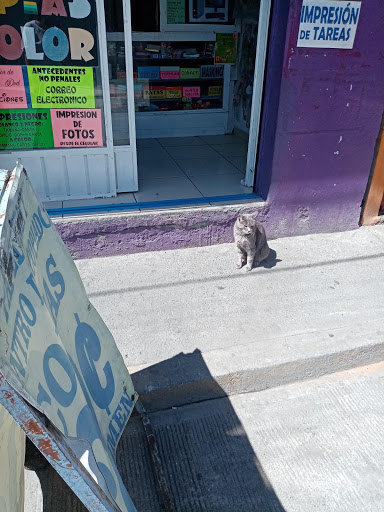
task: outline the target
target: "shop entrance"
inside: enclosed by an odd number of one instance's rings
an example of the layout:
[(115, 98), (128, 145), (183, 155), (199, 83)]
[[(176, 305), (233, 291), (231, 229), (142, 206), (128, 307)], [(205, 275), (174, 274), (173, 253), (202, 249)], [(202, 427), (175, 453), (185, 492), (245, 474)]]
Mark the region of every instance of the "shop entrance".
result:
[(270, 1), (240, 0), (151, 0), (145, 3), (132, 1), (132, 39), (139, 189), (135, 196), (139, 202), (202, 197), (221, 199), (225, 196), (248, 194), (253, 191), (254, 175), (270, 5)]
[[(105, 3), (110, 93), (114, 150), (119, 155), (118, 148), (132, 143), (136, 133), (138, 178), (136, 190), (121, 185), (127, 163), (117, 158), (117, 191), (134, 193), (135, 202), (144, 202), (206, 198), (208, 202), (251, 193), (253, 188), (270, 5), (270, 0), (149, 0), (145, 2), (116, 0)], [(130, 106), (130, 86), (134, 100)]]

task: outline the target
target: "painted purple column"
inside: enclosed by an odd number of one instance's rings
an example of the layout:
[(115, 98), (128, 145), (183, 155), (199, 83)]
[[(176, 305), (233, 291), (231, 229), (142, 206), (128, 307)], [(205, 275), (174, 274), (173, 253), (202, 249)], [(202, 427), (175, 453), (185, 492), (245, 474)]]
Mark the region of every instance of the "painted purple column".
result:
[[(275, 11), (271, 30), (276, 32), (276, 37), (271, 39), (262, 130), (261, 134), (257, 189), (266, 198), (270, 206), (265, 221), (270, 232), (277, 236), (352, 229), (358, 226), (361, 204), (367, 184), (384, 107), (384, 3), (380, 0), (363, 1), (353, 50), (297, 48), (297, 38), (302, 4), (301, 0), (291, 0), (285, 39), (285, 44), (281, 75), (276, 74), (276, 62), (279, 58), (278, 35), (279, 13)], [(275, 128), (267, 125), (270, 117), (276, 121)], [(273, 96), (268, 90), (279, 90), (279, 98)], [(272, 157), (268, 158), (268, 147), (273, 147)], [(276, 115), (276, 100), (278, 107)]]

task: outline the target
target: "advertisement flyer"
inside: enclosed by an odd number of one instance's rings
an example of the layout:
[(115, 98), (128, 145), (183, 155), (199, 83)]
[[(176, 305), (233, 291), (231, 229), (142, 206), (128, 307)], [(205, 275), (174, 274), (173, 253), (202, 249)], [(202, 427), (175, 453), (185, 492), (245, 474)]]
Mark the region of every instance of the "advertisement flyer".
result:
[(58, 148), (71, 147), (99, 147), (103, 146), (102, 120), (101, 110), (97, 109), (81, 110), (82, 109), (68, 110), (53, 109), (51, 112), (52, 126), (54, 142), (54, 147)]
[(0, 109), (17, 108), (28, 108), (24, 83), (22, 67), (20, 66), (0, 66)]
[(168, 0), (167, 5), (167, 24), (185, 24), (185, 0)]
[(217, 33), (216, 36), (216, 41), (215, 60), (218, 64), (222, 63), (231, 64), (235, 64), (236, 60), (237, 44), (237, 34), (235, 33), (225, 34), (227, 33)]
[(2, 109), (0, 112), (0, 149), (35, 149), (54, 148), (53, 141), (50, 111), (47, 109), (18, 109), (6, 110)]
[(320, 0), (303, 0), (297, 44), (298, 47), (328, 48), (353, 49), (361, 7), (361, 1)]
[(183, 87), (183, 97), (188, 98), (199, 98), (201, 94), (201, 88), (199, 87)]
[(97, 10), (95, 0), (62, 0), (58, 1), (46, 0), (33, 1), (13, 0), (0, 0), (0, 13), (2, 20), (0, 50), (0, 65), (10, 64), (15, 65), (51, 65), (68, 66), (75, 65), (96, 67), (99, 65), (97, 27)]
[(163, 87), (150, 87), (148, 88), (144, 88), (143, 91), (143, 95), (144, 99), (162, 99), (166, 98), (166, 89)]
[(200, 67), (198, 68), (181, 68), (180, 71), (180, 79), (199, 79), (200, 77)]
[(34, 108), (95, 108), (95, 102), (93, 72), (93, 68), (75, 67), (27, 66), (32, 106)]

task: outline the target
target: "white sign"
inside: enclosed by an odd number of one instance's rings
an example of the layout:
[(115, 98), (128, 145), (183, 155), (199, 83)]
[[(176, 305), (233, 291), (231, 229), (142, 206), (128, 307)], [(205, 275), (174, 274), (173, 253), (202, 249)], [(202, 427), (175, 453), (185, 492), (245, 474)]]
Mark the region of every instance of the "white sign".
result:
[(64, 436), (73, 453), (110, 500), (123, 512), (132, 512), (136, 510), (124, 486), (116, 466), (115, 453), (118, 442), (130, 416), (137, 397), (129, 374), (112, 336), (97, 312), (89, 301), (74, 262), (47, 214), (35, 194), (25, 171), (19, 165), (1, 194), (0, 207), (0, 286), (1, 294), (0, 317), (0, 372), (25, 400), (44, 414)]
[(335, 48), (351, 49), (353, 48), (361, 7), (361, 2), (353, 1), (325, 0), (303, 0), (297, 44), (298, 47)]

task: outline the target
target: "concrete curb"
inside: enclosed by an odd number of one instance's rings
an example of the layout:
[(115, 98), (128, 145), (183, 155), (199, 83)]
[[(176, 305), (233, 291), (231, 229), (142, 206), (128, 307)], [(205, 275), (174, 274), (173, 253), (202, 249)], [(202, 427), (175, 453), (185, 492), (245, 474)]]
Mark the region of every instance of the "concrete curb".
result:
[(148, 411), (155, 411), (230, 395), (259, 391), (300, 381), (310, 380), (321, 376), (384, 361), (384, 328), (382, 323), (373, 324), (368, 322), (363, 325), (343, 328), (332, 332), (310, 332), (289, 337), (263, 341), (258, 346), (246, 345), (204, 353), (197, 350), (190, 354), (180, 354), (171, 359), (157, 363), (129, 369), (136, 389), (140, 395), (142, 401)]
[(269, 211), (269, 206), (260, 200), (252, 203), (211, 207), (205, 207), (127, 214), (109, 214), (97, 216), (88, 216), (58, 219), (54, 219), (55, 226), (72, 255), (76, 259), (129, 254), (152, 251), (197, 247), (232, 242), (233, 238), (233, 225), (239, 210), (257, 215), (262, 224), (266, 222)]

